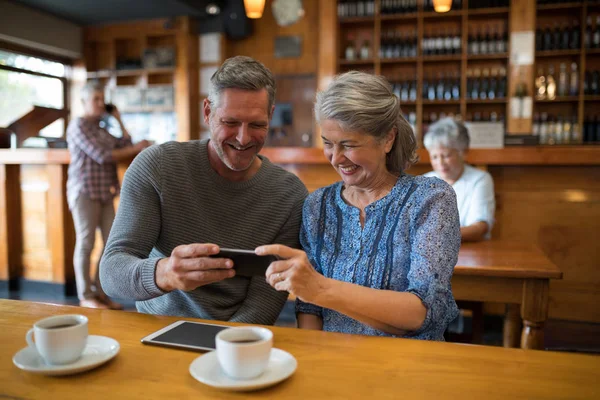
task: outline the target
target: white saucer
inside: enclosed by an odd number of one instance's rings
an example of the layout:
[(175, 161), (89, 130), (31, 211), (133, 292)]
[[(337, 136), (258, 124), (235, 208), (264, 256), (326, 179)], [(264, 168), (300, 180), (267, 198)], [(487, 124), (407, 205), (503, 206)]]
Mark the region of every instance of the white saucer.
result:
[(274, 385), (286, 379), (294, 373), (297, 367), (297, 362), (293, 355), (280, 349), (272, 348), (268, 366), (262, 375), (256, 378), (248, 380), (235, 380), (226, 375), (219, 365), (215, 351), (203, 355), (195, 359), (190, 365), (189, 371), (192, 376), (199, 381), (205, 384), (216, 388), (234, 391), (248, 391), (260, 389)]
[(89, 335), (86, 346), (81, 357), (76, 361), (70, 364), (62, 365), (50, 365), (46, 364), (36, 351), (29, 347), (24, 348), (17, 352), (13, 358), (13, 363), (19, 368), (29, 372), (47, 375), (65, 375), (83, 372), (94, 368), (106, 362), (114, 357), (118, 354), (120, 347), (119, 343), (115, 340), (106, 336)]

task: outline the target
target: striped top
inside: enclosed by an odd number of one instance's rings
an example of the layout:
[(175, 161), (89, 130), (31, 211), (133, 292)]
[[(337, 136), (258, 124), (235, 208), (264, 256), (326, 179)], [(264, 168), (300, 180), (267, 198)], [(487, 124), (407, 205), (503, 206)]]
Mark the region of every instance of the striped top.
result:
[[(404, 337), (432, 340), (443, 340), (443, 334), (448, 325), (459, 313), (451, 291), (451, 277), (458, 258), (460, 243), (459, 220), (454, 190), (440, 179), (402, 175), (389, 194), (366, 207), (364, 228), (360, 223), (360, 210), (346, 203), (342, 196), (342, 181), (309, 194), (304, 206), (300, 241), (311, 263), (317, 271), (327, 277), (372, 288), (413, 293), (421, 299), (427, 310), (426, 319), (418, 331), (408, 333)], [(297, 300), (296, 312), (314, 314), (323, 318), (323, 330), (368, 335), (393, 336), (364, 324), (336, 311), (320, 307)], [(400, 308), (389, 312), (403, 312)]]
[(171, 142), (148, 148), (138, 155), (127, 171), (124, 180), (119, 207), (101, 263), (100, 270), (102, 286), (108, 295), (120, 298), (135, 299), (138, 310), (145, 313), (261, 324), (274, 324), (287, 298), (287, 292), (277, 292), (268, 285), (264, 277), (236, 277), (200, 287), (188, 292), (177, 290), (167, 293), (158, 288), (154, 280), (156, 262), (162, 258), (169, 256), (174, 248), (183, 244), (211, 242), (227, 248), (251, 249), (264, 244), (279, 243), (299, 248), (298, 238), (301, 220), (302, 205), (307, 194), (306, 188), (296, 176), (271, 163), (267, 158), (261, 156), (262, 166), (251, 179), (241, 182), (231, 182), (218, 175), (210, 166), (207, 148), (208, 140), (185, 142)]

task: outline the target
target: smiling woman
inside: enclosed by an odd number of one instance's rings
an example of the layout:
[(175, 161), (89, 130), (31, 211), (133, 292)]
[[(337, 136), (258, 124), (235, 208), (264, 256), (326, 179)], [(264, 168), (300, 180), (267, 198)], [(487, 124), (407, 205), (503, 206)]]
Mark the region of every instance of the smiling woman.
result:
[(384, 78), (359, 72), (351, 72), (337, 76), (327, 89), (317, 95), (315, 114), (322, 131), (324, 153), (343, 181), (313, 192), (304, 204), (300, 238), (304, 251), (277, 245), (263, 246), (256, 249), (258, 254), (277, 254), (282, 260), (271, 264), (267, 273), (268, 281), (275, 289), (292, 293), (298, 298), (296, 308), (300, 327), (359, 334), (409, 337), (432, 340), (443, 340), (443, 332), (458, 312), (450, 287), (450, 279), (457, 260), (460, 238), (456, 198), (451, 187), (439, 179), (408, 176), (403, 171), (416, 161), (416, 142), (412, 129), (402, 115), (397, 98)]

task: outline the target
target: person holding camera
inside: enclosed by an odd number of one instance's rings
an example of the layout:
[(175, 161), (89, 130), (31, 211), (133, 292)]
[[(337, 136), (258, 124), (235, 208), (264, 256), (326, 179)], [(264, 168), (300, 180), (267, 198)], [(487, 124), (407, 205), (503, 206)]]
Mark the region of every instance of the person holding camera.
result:
[[(72, 120), (67, 129), (67, 141), (71, 158), (68, 171), (67, 196), (69, 207), (72, 213), (76, 235), (76, 241), (73, 261), (80, 307), (122, 309), (121, 305), (112, 301), (104, 294), (98, 279), (98, 269), (94, 278), (90, 277), (90, 258), (95, 242), (95, 234), (97, 227), (101, 230), (103, 242), (106, 243), (115, 215), (113, 199), (119, 192), (119, 183), (117, 175), (117, 162), (131, 159), (150, 144), (146, 139), (133, 145), (131, 138), (121, 119), (118, 109), (114, 106), (105, 104), (103, 86), (95, 82), (89, 82), (82, 90), (83, 116)], [(123, 137), (118, 138), (110, 134), (101, 124), (102, 119), (107, 112), (119, 122)]]

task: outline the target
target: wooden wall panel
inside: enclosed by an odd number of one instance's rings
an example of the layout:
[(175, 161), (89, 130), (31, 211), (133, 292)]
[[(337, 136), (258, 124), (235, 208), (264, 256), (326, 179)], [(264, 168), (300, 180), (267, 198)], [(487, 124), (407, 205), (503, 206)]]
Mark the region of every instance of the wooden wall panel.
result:
[[(278, 26), (273, 16), (271, 6), (272, 0), (267, 0), (262, 18), (253, 21), (253, 34), (248, 38), (241, 40), (228, 40), (226, 47), (227, 58), (237, 55), (244, 55), (252, 57), (264, 63), (275, 75), (317, 74), (318, 36), (319, 1), (311, 0), (303, 2), (305, 14), (297, 23), (286, 27)], [(298, 58), (276, 59), (274, 55), (274, 42), (276, 36), (302, 36), (302, 55)]]

